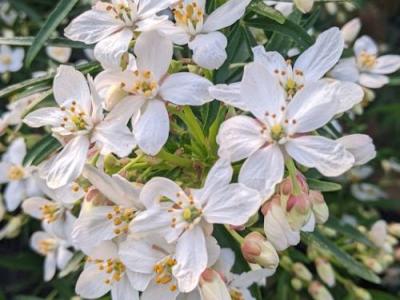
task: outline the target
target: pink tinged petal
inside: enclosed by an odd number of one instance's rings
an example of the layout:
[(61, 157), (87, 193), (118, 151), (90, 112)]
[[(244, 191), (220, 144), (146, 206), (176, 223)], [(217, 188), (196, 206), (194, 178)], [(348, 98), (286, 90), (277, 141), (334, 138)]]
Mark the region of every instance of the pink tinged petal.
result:
[(348, 151), (340, 143), (321, 136), (303, 136), (288, 141), (286, 145), (286, 150), (290, 156), (294, 158), (299, 163), (310, 168), (316, 168), (322, 175), (330, 177), (335, 177), (341, 175), (350, 169), (354, 163), (354, 156)]
[(270, 210), (267, 214), (264, 219), (264, 229), (267, 239), (274, 247), (278, 251), (282, 251), (293, 245), (297, 245), (300, 241), (300, 232), (292, 230), (281, 207), (277, 205), (273, 204)]
[(11, 144), (7, 150), (7, 151), (3, 156), (3, 160), (10, 162), (17, 165), (22, 165), (23, 160), (27, 152), (25, 142), (23, 138), (16, 138)]
[(56, 272), (56, 266), (57, 268), (56, 261), (56, 257), (55, 252), (51, 252), (47, 255), (46, 256), (44, 262), (44, 281), (50, 281), (54, 276)]
[(83, 74), (72, 67), (71, 66), (61, 65), (57, 70), (53, 85), (54, 97), (58, 104), (61, 106), (68, 101), (76, 101), (85, 112), (89, 115), (91, 114), (91, 96), (90, 92), (89, 87)]
[(73, 243), (86, 253), (90, 252), (93, 248), (97, 246), (103, 241), (109, 240), (113, 239), (116, 235), (114, 232), (113, 220), (109, 220), (107, 217), (108, 214), (113, 212), (113, 207), (109, 206), (105, 206), (101, 207), (93, 207), (90, 212), (91, 213), (81, 215), (75, 223), (74, 228), (72, 232), (72, 237)]
[(97, 43), (112, 34), (116, 32), (125, 26), (123, 22), (117, 19), (111, 14), (104, 10), (92, 9), (82, 14), (73, 20), (65, 30), (65, 36), (70, 39), (76, 41), (80, 41), (89, 44)]
[(190, 73), (184, 72), (180, 72), (168, 76), (162, 84), (159, 92), (162, 99), (173, 103), (179, 105), (192, 105), (196, 106), (201, 105), (212, 100), (208, 90), (212, 85), (210, 81), (198, 75)]
[(254, 62), (257, 63), (261, 64), (264, 68), (266, 68), (269, 73), (275, 75), (275, 74), (279, 76), (277, 72), (286, 71), (288, 67), (288, 65), (286, 61), (282, 55), (278, 52), (274, 51), (268, 51), (268, 53), (262, 45), (252, 48), (252, 50), (254, 58)]
[(364, 92), (362, 88), (357, 84), (350, 82), (340, 82), (336, 90), (334, 95), (335, 101), (339, 103), (338, 109), (336, 113), (338, 114), (343, 113), (351, 109), (362, 101), (364, 97)]
[(344, 146), (347, 150), (353, 154), (355, 161), (354, 165), (361, 165), (365, 164), (376, 157), (376, 152), (375, 147), (372, 139), (368, 135), (360, 134), (352, 134), (354, 135), (349, 135), (338, 139), (337, 141)]
[(68, 143), (60, 153), (56, 157), (51, 166), (47, 175), (47, 183), (50, 188), (58, 188), (63, 186), (71, 182), (80, 176), (81, 173), (85, 164), (89, 147), (89, 139), (85, 136), (78, 136), (69, 141)]
[(143, 293), (141, 296), (141, 300), (153, 300), (157, 299), (168, 300), (175, 300), (179, 293), (178, 289), (172, 292), (169, 288), (171, 287), (170, 286), (169, 284), (158, 284), (153, 281), (152, 281), (145, 291)]
[(229, 0), (212, 12), (205, 20), (203, 28), (203, 32), (210, 32), (219, 30), (224, 28), (230, 26), (241, 18), (244, 14), (247, 7), (251, 0)]
[(183, 199), (185, 202), (189, 202), (186, 193), (173, 181), (169, 179), (161, 177), (154, 177), (144, 185), (142, 191), (140, 195), (140, 199), (147, 208), (151, 208), (160, 205), (160, 201), (162, 197), (165, 197), (173, 202), (177, 202)]
[(276, 114), (276, 119), (279, 120), (281, 116), (281, 109), (286, 106), (284, 91), (280, 85), (276, 77), (269, 73), (261, 64), (255, 63), (250, 63), (245, 68), (241, 88), (242, 99), (251, 113), (261, 120), (267, 120), (267, 115), (271, 116)]
[(4, 198), (6, 206), (7, 211), (11, 212), (17, 209), (26, 196), (25, 191), (24, 182), (22, 181), (13, 181), (9, 183), (5, 189), (4, 194)]
[[(199, 282), (200, 276), (207, 266), (207, 250), (204, 232), (200, 226), (195, 226), (190, 230), (185, 231), (179, 239), (176, 249), (176, 259), (178, 263), (177, 265), (173, 267), (173, 273), (178, 282), (178, 287), (181, 292), (189, 292), (196, 288)], [(192, 250), (196, 248), (196, 252)]]
[(270, 146), (260, 149), (249, 157), (244, 163), (239, 174), (239, 182), (251, 188), (258, 190), (262, 195), (264, 199), (268, 199), (275, 190), (275, 185), (282, 181), (284, 173), (284, 158), (280, 148), (276, 145), (270, 145)]
[(360, 74), (359, 75), (359, 70), (356, 63), (356, 58), (352, 57), (350, 58), (341, 59), (337, 65), (329, 72), (329, 76), (333, 77), (333, 78), (345, 81), (356, 82), (358, 82)]
[(104, 195), (110, 200), (116, 204), (123, 207), (127, 208), (132, 207), (139, 209), (144, 207), (140, 200), (139, 201), (140, 190), (127, 180), (119, 175), (110, 176), (96, 168), (90, 165), (86, 165), (82, 175), (87, 178), (93, 186), (94, 186)]
[(105, 283), (109, 276), (105, 271), (100, 271), (97, 265), (91, 264), (86, 266), (80, 275), (78, 279), (76, 284), (75, 291), (78, 295), (84, 298), (91, 299), (95, 299), (99, 298), (109, 292), (111, 288), (111, 285)]
[(356, 40), (356, 41), (354, 45), (354, 50), (357, 57), (363, 52), (365, 52), (372, 55), (376, 55), (378, 52), (378, 48), (375, 42), (368, 36), (365, 35)]
[(166, 142), (168, 138), (169, 134), (169, 118), (167, 110), (164, 103), (159, 100), (149, 100), (146, 104), (143, 109), (142, 114), (137, 122), (133, 126), (133, 131), (138, 144), (141, 150), (150, 155), (155, 155), (159, 152)]
[(58, 108), (54, 107), (49, 107), (45, 108), (41, 108), (30, 113), (23, 119), (24, 123), (31, 127), (36, 128), (49, 125), (53, 127), (57, 127), (58, 126), (62, 123), (64, 116), (63, 112)]
[(212, 70), (220, 68), (223, 64), (227, 58), (226, 48), (227, 46), (227, 38), (222, 33), (218, 32), (212, 32), (210, 33), (197, 35), (188, 45), (193, 52), (193, 61), (201, 67)]
[(111, 296), (113, 300), (139, 300), (139, 295), (138, 291), (133, 288), (130, 283), (128, 278), (125, 274), (121, 279), (121, 280), (114, 282), (111, 289)]
[(219, 273), (212, 269), (206, 269), (206, 273), (208, 277), (207, 280), (202, 279), (200, 282), (199, 288), (201, 299), (206, 300), (212, 300), (216, 299), (223, 300), (230, 300), (232, 299), (229, 292), (226, 284)]
[(229, 159), (230, 161), (235, 162), (248, 157), (258, 150), (266, 143), (266, 139), (262, 134), (262, 128), (259, 122), (252, 118), (245, 116), (236, 116), (222, 123), (217, 138), (217, 142), (219, 145), (218, 155), (223, 158)]
[(303, 89), (298, 92), (288, 106), (286, 117), (289, 123), (287, 127), (289, 134), (310, 132), (323, 126), (331, 120), (337, 112), (339, 108), (339, 103), (334, 99), (338, 84), (337, 82), (319, 81), (306, 85)]
[(385, 55), (378, 58), (377, 59), (376, 63), (371, 72), (378, 74), (390, 74), (395, 72), (400, 69), (400, 55)]
[(165, 254), (162, 252), (155, 249), (154, 244), (152, 239), (147, 239), (137, 240), (129, 239), (121, 243), (119, 250), (119, 254), (122, 261), (125, 265), (130, 271), (139, 273), (148, 274), (154, 274), (154, 267), (158, 262), (164, 258)]
[(354, 18), (348, 22), (342, 27), (341, 32), (346, 44), (349, 44), (353, 42), (358, 35), (360, 31), (361, 27), (361, 22), (359, 18)]
[(209, 92), (212, 97), (226, 104), (231, 105), (244, 111), (248, 110), (244, 102), (243, 102), (240, 94), (241, 86), (240, 82), (231, 84), (228, 85), (224, 84), (220, 84), (213, 86), (209, 87)]
[(137, 38), (136, 43), (134, 50), (137, 58), (137, 66), (139, 70), (144, 71), (151, 71), (154, 75), (157, 80), (160, 80), (167, 72), (170, 64), (172, 60), (173, 52), (173, 45), (171, 41), (157, 33), (156, 31), (152, 31), (143, 33)]
[(338, 28), (334, 27), (320, 34), (314, 45), (309, 48), (299, 56), (294, 66), (294, 71), (299, 70), (303, 72), (307, 82), (311, 82), (316, 81), (323, 77), (339, 60), (342, 54), (344, 47), (344, 40), (340, 31)]
[(255, 190), (248, 188), (242, 184), (231, 184), (213, 192), (204, 208), (204, 217), (207, 222), (211, 223), (228, 224), (238, 226), (245, 224), (251, 216), (255, 214), (261, 205), (261, 198), (259, 193)]
[(128, 51), (130, 43), (133, 37), (133, 33), (130, 29), (126, 28), (122, 30), (113, 34), (97, 43), (94, 49), (94, 54), (95, 58), (99, 61), (104, 69), (111, 69), (120, 70), (122, 56)]
[(57, 253), (57, 267), (61, 270), (63, 270), (66, 266), (72, 257), (73, 255), (73, 253), (64, 247), (59, 247)]
[(383, 75), (368, 73), (361, 73), (359, 80), (359, 83), (363, 86), (370, 88), (380, 88), (389, 83), (389, 79), (387, 76)]
[(40, 197), (33, 197), (26, 199), (22, 204), (22, 208), (25, 214), (27, 214), (34, 218), (38, 219), (42, 219), (43, 215), (41, 208), (45, 205), (54, 205), (55, 203), (44, 198)]

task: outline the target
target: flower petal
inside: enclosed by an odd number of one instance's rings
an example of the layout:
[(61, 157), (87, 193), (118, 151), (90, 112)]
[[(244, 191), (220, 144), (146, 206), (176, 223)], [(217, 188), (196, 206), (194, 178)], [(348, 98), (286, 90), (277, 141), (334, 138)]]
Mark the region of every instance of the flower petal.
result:
[(86, 266), (80, 275), (78, 279), (76, 284), (75, 291), (78, 295), (84, 298), (90, 299), (94, 299), (99, 298), (109, 292), (111, 288), (111, 284), (107, 284), (104, 282), (108, 279), (108, 275), (105, 271), (100, 271), (97, 265), (93, 264), (89, 264), (91, 265)]
[(169, 118), (167, 110), (164, 103), (159, 100), (149, 100), (146, 104), (143, 110), (142, 114), (137, 122), (133, 126), (133, 131), (138, 144), (141, 150), (150, 155), (155, 155), (159, 152), (166, 142), (168, 138), (169, 134)]
[(369, 88), (380, 88), (389, 83), (389, 79), (387, 76), (383, 75), (368, 73), (362, 73), (360, 74), (359, 83), (362, 85)]
[(354, 50), (357, 57), (363, 52), (365, 52), (372, 55), (376, 55), (378, 52), (378, 48), (375, 42), (368, 36), (365, 35), (356, 40), (356, 41), (354, 45)]
[(299, 70), (303, 72), (306, 82), (312, 82), (320, 79), (338, 62), (342, 54), (344, 47), (344, 40), (340, 31), (337, 27), (334, 27), (321, 33), (317, 39), (314, 45), (309, 48), (299, 56), (294, 66), (294, 71)]
[(281, 108), (286, 106), (284, 91), (280, 85), (276, 77), (269, 73), (261, 64), (255, 63), (250, 63), (245, 68), (241, 88), (242, 99), (247, 107), (251, 112), (254, 115), (261, 120), (266, 120), (266, 112), (270, 115), (276, 114), (279, 120)]
[(212, 32), (207, 34), (200, 34), (195, 37), (189, 44), (189, 48), (193, 51), (193, 59), (195, 63), (204, 68), (212, 70), (220, 68), (223, 64), (227, 58), (227, 54), (225, 49), (227, 45), (227, 38), (222, 33), (218, 32)]
[(371, 72), (378, 74), (390, 74), (395, 72), (400, 69), (400, 55), (385, 55), (378, 58), (377, 59), (376, 63)]
[(268, 199), (274, 191), (275, 185), (282, 181), (284, 173), (284, 158), (282, 153), (278, 146), (274, 145), (270, 145), (270, 146), (260, 149), (249, 157), (244, 163), (239, 174), (239, 182), (244, 184), (249, 187), (258, 190), (262, 195), (264, 200)]
[(158, 284), (153, 281), (152, 281), (147, 288), (143, 293), (141, 296), (141, 300), (152, 300), (156, 299), (169, 300), (175, 300), (179, 292), (178, 290), (172, 291), (169, 289), (170, 285), (166, 284)]
[(173, 52), (173, 45), (171, 41), (157, 33), (156, 31), (152, 31), (143, 33), (137, 38), (136, 43), (134, 50), (137, 58), (137, 66), (139, 70), (143, 71), (147, 70), (152, 72), (157, 80), (158, 80), (167, 73), (170, 64), (172, 60)]
[(340, 143), (321, 136), (304, 136), (289, 140), (286, 146), (286, 150), (290, 156), (291, 156), (299, 163), (310, 168), (315, 168), (325, 176), (334, 177), (341, 175), (350, 169), (354, 163), (354, 156), (348, 151)]
[(129, 280), (127, 276), (123, 276), (120, 280), (115, 282), (112, 287), (111, 290), (111, 296), (113, 300), (139, 300), (139, 295), (138, 291), (134, 289), (131, 285)]
[(217, 142), (219, 145), (218, 155), (222, 158), (226, 158), (233, 162), (241, 160), (248, 157), (258, 150), (266, 143), (266, 139), (262, 134), (262, 128), (259, 122), (252, 118), (245, 116), (236, 116), (222, 123), (217, 136)]
[(6, 206), (7, 211), (13, 211), (17, 209), (26, 196), (24, 182), (22, 181), (13, 181), (9, 183), (5, 189), (4, 194), (4, 198)]
[(255, 190), (248, 188), (242, 184), (232, 184), (225, 187), (221, 187), (220, 189), (213, 192), (204, 208), (204, 217), (206, 221), (212, 224), (216, 223), (221, 224), (227, 224), (237, 226), (245, 224), (251, 216), (255, 214), (261, 205), (261, 198), (259, 193)]
[(267, 52), (264, 47), (260, 45), (253, 48), (252, 49), (253, 54), (254, 58), (254, 62), (261, 64), (261, 65), (267, 69), (270, 74), (276, 74), (276, 70), (280, 71), (285, 70), (287, 69), (288, 65), (284, 58), (279, 52), (275, 51), (269, 51)]
[(32, 197), (27, 199), (22, 203), (22, 208), (25, 214), (27, 214), (34, 218), (39, 219), (41, 220), (43, 216), (43, 213), (41, 209), (44, 205), (52, 205), (55, 203), (42, 197)]
[(213, 86), (209, 87), (209, 92), (212, 97), (224, 103), (235, 107), (240, 109), (244, 111), (248, 110), (245, 104), (242, 100), (240, 92), (241, 88), (241, 83), (239, 82), (237, 83), (230, 84), (228, 85), (224, 84), (220, 84)]
[(24, 157), (26, 156), (27, 151), (25, 142), (23, 138), (17, 138), (10, 144), (8, 150), (7, 148), (7, 152), (3, 155), (3, 160), (10, 162), (16, 165), (22, 165)]
[(168, 76), (163, 82), (160, 88), (160, 95), (162, 99), (173, 103), (179, 105), (201, 105), (212, 100), (208, 90), (212, 85), (210, 81), (205, 78), (195, 74), (186, 72), (180, 72)]
[(351, 134), (353, 135), (348, 135), (338, 139), (337, 141), (344, 146), (347, 150), (353, 154), (355, 161), (354, 165), (361, 165), (365, 164), (376, 157), (376, 152), (375, 147), (372, 139), (368, 135), (360, 134)]
[(360, 74), (354, 57), (349, 58), (341, 59), (337, 65), (329, 72), (329, 75), (334, 78), (345, 81), (356, 82), (358, 82)]
[(59, 126), (62, 123), (64, 116), (63, 112), (57, 107), (47, 107), (45, 108), (41, 108), (30, 113), (24, 118), (23, 122), (29, 126), (35, 128), (36, 128), (49, 125), (53, 127)]
[(56, 266), (57, 268), (56, 261), (56, 257), (54, 252), (52, 252), (47, 255), (46, 255), (44, 263), (44, 281), (50, 281), (54, 276), (56, 272)]
[(86, 136), (77, 136), (71, 140), (57, 156), (51, 166), (47, 175), (47, 183), (50, 188), (58, 188), (63, 186), (71, 182), (77, 178), (81, 173), (83, 169), (86, 159), (89, 148), (89, 141)]
[(212, 12), (205, 20), (203, 28), (203, 32), (211, 32), (219, 30), (224, 28), (230, 26), (238, 20), (243, 16), (247, 7), (251, 0), (229, 0)]
[(335, 101), (339, 103), (338, 109), (336, 113), (338, 114), (343, 113), (351, 109), (362, 101), (364, 97), (364, 92), (362, 88), (357, 84), (350, 82), (339, 82), (339, 83), (335, 91), (335, 96), (334, 94)]

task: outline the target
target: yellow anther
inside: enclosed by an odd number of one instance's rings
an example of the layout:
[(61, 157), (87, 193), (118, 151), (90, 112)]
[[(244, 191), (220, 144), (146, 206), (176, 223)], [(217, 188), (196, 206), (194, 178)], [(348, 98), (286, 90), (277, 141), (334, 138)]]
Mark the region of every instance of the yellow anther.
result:
[(271, 136), (273, 140), (277, 141), (281, 139), (283, 134), (284, 134), (284, 129), (281, 124), (275, 124), (271, 129)]
[(170, 291), (173, 292), (177, 290), (177, 286), (175, 285), (171, 285), (169, 288)]
[(189, 208), (185, 208), (183, 211), (183, 218), (187, 221), (191, 220), (192, 214), (191, 209)]
[(14, 165), (13, 167), (12, 165), (8, 171), (7, 177), (11, 180), (16, 181), (20, 180), (25, 176), (25, 172), (23, 168), (19, 166)]

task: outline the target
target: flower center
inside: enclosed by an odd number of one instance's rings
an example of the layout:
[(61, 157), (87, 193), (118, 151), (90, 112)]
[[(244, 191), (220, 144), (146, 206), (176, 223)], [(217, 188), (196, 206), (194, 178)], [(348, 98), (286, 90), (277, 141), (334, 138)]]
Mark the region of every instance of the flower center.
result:
[(304, 86), (299, 84), (296, 81), (291, 78), (289, 78), (286, 82), (284, 88), (287, 94), (289, 99), (293, 98), (293, 97), (297, 92), (298, 91)]
[(134, 76), (133, 93), (142, 95), (148, 98), (154, 97), (157, 93), (158, 89), (158, 83), (154, 78), (154, 74), (150, 71), (138, 71), (138, 70), (134, 72)]
[(12, 62), (12, 57), (10, 55), (4, 54), (2, 55), (0, 55), (0, 62), (4, 65), (10, 65)]
[(62, 120), (61, 126), (71, 132), (75, 132), (89, 129), (89, 122), (87, 118), (86, 114), (83, 110), (77, 103), (76, 101), (72, 101), (71, 104), (65, 105), (67, 106), (62, 106), (61, 109), (64, 113), (63, 122)]
[(178, 25), (182, 27), (186, 27), (189, 31), (194, 34), (200, 31), (203, 24), (204, 18), (204, 14), (203, 10), (200, 5), (198, 5), (197, 1), (193, 1), (185, 5), (183, 1), (180, 1), (176, 7), (174, 11), (175, 20)]
[(133, 25), (135, 17), (135, 13), (131, 8), (130, 6), (122, 3), (115, 5), (110, 5), (106, 7), (106, 10), (113, 15), (115, 19), (118, 19), (128, 25)]
[(239, 290), (232, 288), (230, 290), (230, 295), (232, 300), (245, 300), (244, 296), (243, 295)]
[(59, 216), (60, 208), (55, 204), (46, 204), (42, 206), (41, 205), (40, 209), (43, 215), (42, 220), (46, 221), (47, 223), (51, 223), (57, 220)]
[(24, 169), (20, 166), (14, 165), (13, 167), (12, 165), (8, 171), (8, 178), (13, 181), (18, 181), (22, 179), (25, 175)]
[(369, 70), (373, 68), (376, 63), (377, 59), (376, 55), (373, 55), (368, 53), (364, 51), (362, 51), (358, 59), (359, 66), (363, 69), (365, 69)]
[[(154, 265), (153, 269), (156, 274), (155, 281), (158, 284), (166, 285), (171, 283), (173, 279), (172, 270), (172, 269), (177, 263), (177, 261), (173, 258), (169, 256), (168, 256), (161, 261)], [(176, 284), (171, 284), (169, 288), (172, 292), (176, 290), (177, 288)]]
[(275, 124), (271, 129), (271, 137), (273, 140), (278, 142), (284, 135), (285, 133), (285, 131), (282, 125), (280, 124)]
[(46, 255), (51, 252), (55, 250), (57, 246), (57, 242), (53, 239), (45, 239), (40, 241), (39, 242), (38, 248), (39, 252), (43, 255)]
[(130, 208), (123, 208), (119, 206), (114, 206), (113, 208), (113, 212), (111, 212), (107, 214), (107, 218), (113, 222), (114, 228), (114, 232), (116, 235), (127, 234), (128, 232), (129, 223), (133, 220), (134, 216), (134, 209)]
[(185, 221), (189, 223), (193, 223), (196, 219), (202, 215), (202, 211), (196, 207), (195, 206), (191, 206), (183, 209), (182, 216)]
[(126, 268), (124, 264), (118, 259), (106, 259), (108, 260), (94, 259), (94, 260), (88, 257), (86, 262), (94, 262), (97, 266), (100, 271), (103, 271), (110, 275), (109, 276), (104, 282), (106, 284), (112, 284), (112, 283), (120, 281), (125, 272)]

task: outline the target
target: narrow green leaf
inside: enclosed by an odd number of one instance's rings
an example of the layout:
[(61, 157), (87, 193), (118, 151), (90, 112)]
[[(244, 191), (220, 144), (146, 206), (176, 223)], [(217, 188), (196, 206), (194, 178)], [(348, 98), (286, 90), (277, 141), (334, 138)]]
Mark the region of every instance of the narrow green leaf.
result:
[(55, 138), (50, 134), (48, 134), (35, 144), (28, 152), (24, 159), (23, 163), (25, 166), (28, 165), (36, 165), (38, 164), (47, 158), (50, 154), (54, 153), (57, 149), (59, 149), (61, 145), (56, 138)]
[(331, 182), (321, 181), (322, 180), (308, 178), (307, 180), (308, 184), (311, 189), (323, 192), (332, 192), (337, 191), (342, 189), (342, 187), (340, 184)]
[(399, 299), (399, 295), (389, 294), (383, 291), (377, 290), (369, 290), (367, 291), (371, 293), (372, 299), (377, 300), (397, 300)]
[(301, 236), (303, 242), (309, 245), (313, 245), (318, 248), (330, 254), (337, 264), (344, 268), (350, 273), (368, 281), (375, 283), (380, 283), (380, 278), (367, 268), (357, 261), (350, 255), (339, 248), (331, 241), (325, 237), (317, 231), (310, 233), (302, 232)]
[(36, 10), (29, 5), (25, 3), (25, 1), (18, 0), (14, 0), (9, 2), (17, 11), (21, 11), (25, 12), (28, 17), (33, 21), (40, 23), (42, 20), (41, 16), (36, 12)]
[(340, 233), (349, 238), (364, 244), (369, 247), (373, 248), (377, 247), (363, 234), (355, 228), (352, 226), (348, 224), (342, 224), (335, 218), (331, 216), (327, 222), (323, 225), (335, 230)]
[(39, 32), (36, 37), (32, 45), (29, 49), (27, 54), (25, 63), (27, 67), (29, 67), (47, 40), (57, 27), (65, 18), (79, 0), (61, 0), (56, 7), (51, 13)]
[(249, 5), (249, 9), (255, 13), (259, 15), (261, 15), (277, 22), (280, 24), (284, 24), (286, 19), (280, 12), (273, 8), (267, 5), (262, 1), (258, 0), (253, 2)]
[[(64, 38), (53, 38), (55, 39), (50, 39), (45, 42), (44, 45), (47, 46), (65, 47), (70, 48), (80, 48), (78, 49), (92, 48), (92, 46), (81, 42), (74, 41)], [(34, 43), (35, 39), (35, 37), (29, 36), (25, 37), (12, 37), (8, 38), (4, 37), (0, 38), (0, 45), (19, 46), (30, 46)]]

